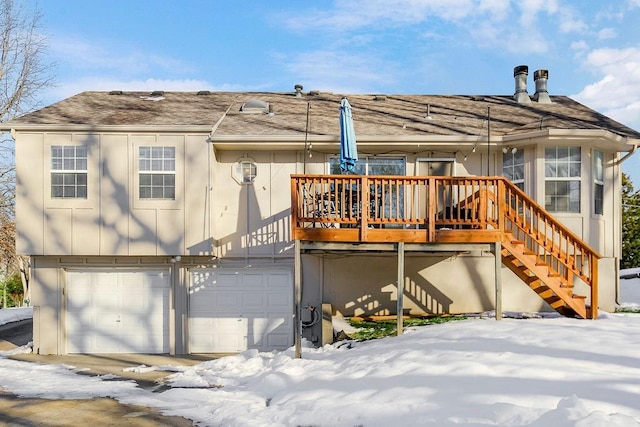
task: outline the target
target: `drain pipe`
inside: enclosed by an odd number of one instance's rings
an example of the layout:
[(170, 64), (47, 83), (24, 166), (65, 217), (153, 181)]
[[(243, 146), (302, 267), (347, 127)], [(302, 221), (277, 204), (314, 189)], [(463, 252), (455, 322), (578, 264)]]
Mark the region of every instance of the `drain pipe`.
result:
[(618, 165), (622, 163), (631, 156), (635, 153), (638, 148), (638, 143), (634, 143), (633, 145), (633, 149), (622, 157), (616, 161), (617, 166)]
[[(615, 300), (616, 305), (621, 305), (620, 296), (620, 274), (619, 259), (615, 265), (616, 273), (617, 281), (616, 279)], [(638, 148), (638, 143), (633, 143), (633, 149), (615, 162), (616, 165), (620, 165), (631, 156), (635, 153)]]

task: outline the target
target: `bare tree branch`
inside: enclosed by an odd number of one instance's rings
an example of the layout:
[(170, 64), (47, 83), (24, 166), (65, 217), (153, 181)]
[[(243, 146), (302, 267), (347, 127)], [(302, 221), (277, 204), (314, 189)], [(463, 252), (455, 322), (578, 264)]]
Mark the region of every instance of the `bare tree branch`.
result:
[[(52, 86), (51, 65), (45, 62), (46, 39), (41, 32), (41, 15), (39, 9), (29, 10), (21, 1), (7, 0), (0, 0), (0, 122), (5, 122), (33, 110), (39, 106), (39, 97), (45, 88)], [(28, 259), (17, 254), (15, 244), (16, 237), (15, 220), (15, 165), (13, 140), (0, 134), (0, 268), (3, 272), (11, 274), (15, 273), (21, 276), (26, 297), (28, 293)]]

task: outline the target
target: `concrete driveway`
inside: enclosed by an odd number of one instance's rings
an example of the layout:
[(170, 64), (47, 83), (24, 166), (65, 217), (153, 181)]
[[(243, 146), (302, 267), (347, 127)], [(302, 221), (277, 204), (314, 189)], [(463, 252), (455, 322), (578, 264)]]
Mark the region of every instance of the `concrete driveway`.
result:
[[(192, 422), (184, 418), (163, 416), (146, 407), (121, 404), (114, 399), (104, 398), (97, 398), (85, 400), (56, 400), (21, 398), (0, 389), (0, 424), (11, 426), (69, 426), (84, 425), (109, 426), (193, 426)], [(35, 363), (70, 365), (82, 370), (79, 375), (98, 375), (111, 374), (127, 379), (136, 381), (141, 388), (153, 391), (163, 390), (162, 380), (169, 372), (156, 371), (144, 372), (123, 372), (123, 369), (142, 365), (151, 366), (172, 365), (189, 366), (223, 355), (191, 355), (185, 356), (125, 354), (75, 355), (52, 356), (48, 355), (21, 354), (12, 356), (12, 359)], [(32, 340), (32, 324), (30, 319), (0, 326), (0, 350), (7, 350), (24, 345)]]

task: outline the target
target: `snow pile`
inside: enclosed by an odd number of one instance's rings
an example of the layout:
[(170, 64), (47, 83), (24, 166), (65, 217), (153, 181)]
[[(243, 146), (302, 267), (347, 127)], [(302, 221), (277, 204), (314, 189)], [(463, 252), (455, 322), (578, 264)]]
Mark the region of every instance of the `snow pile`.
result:
[[(636, 310), (640, 310), (640, 268), (636, 268), (632, 269), (625, 269), (620, 271), (620, 298), (622, 302), (619, 306), (620, 308)], [(630, 277), (624, 280), (623, 277)]]
[(33, 317), (33, 307), (21, 307), (19, 308), (6, 308), (0, 309), (0, 325), (2, 325), (13, 322), (28, 319)]
[(200, 364), (166, 378), (170, 386), (183, 388), (166, 393), (190, 393), (185, 388), (200, 388), (199, 405), (168, 413), (184, 416), (201, 422), (232, 426), (253, 425), (385, 426), (390, 425), (495, 425), (572, 426), (577, 425), (638, 426), (640, 420), (640, 315), (609, 315), (598, 321), (557, 318), (499, 321), (476, 319), (414, 329), (401, 337), (353, 344), (352, 348), (329, 346), (317, 350), (305, 349), (302, 359), (294, 359), (291, 351), (276, 353), (249, 352)]

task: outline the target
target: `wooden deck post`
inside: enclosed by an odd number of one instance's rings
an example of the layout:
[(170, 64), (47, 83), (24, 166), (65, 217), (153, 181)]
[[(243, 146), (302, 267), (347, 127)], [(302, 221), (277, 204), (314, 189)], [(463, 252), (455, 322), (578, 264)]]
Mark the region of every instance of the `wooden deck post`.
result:
[(495, 259), (495, 316), (496, 320), (502, 320), (502, 282), (501, 267), (502, 261), (501, 246), (501, 242), (497, 241), (499, 242), (495, 242), (495, 247), (494, 251)]
[(405, 277), (404, 264), (404, 242), (398, 242), (397, 247), (397, 293), (397, 336), (402, 335), (403, 331), (403, 303), (404, 281)]
[(301, 247), (300, 240), (295, 240), (294, 243), (294, 311), (293, 315), (294, 333), (295, 358), (301, 358), (302, 325), (301, 320), (301, 294), (302, 296), (301, 287), (302, 283), (301, 270)]

